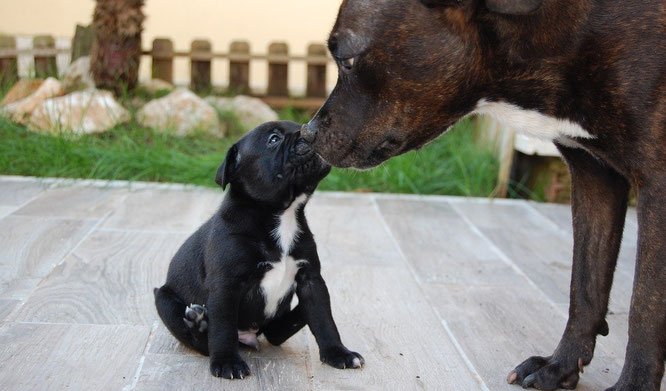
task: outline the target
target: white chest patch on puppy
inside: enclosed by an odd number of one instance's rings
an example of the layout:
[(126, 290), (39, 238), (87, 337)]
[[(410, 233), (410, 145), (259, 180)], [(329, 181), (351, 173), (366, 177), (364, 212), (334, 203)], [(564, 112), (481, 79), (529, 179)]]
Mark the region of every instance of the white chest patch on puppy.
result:
[(489, 102), (482, 98), (477, 104), (472, 114), (482, 114), (489, 115), (508, 128), (533, 137), (549, 140), (563, 140), (574, 138), (580, 138), (591, 139), (596, 138), (578, 124), (566, 119), (559, 119), (545, 115), (534, 110), (527, 110), (515, 105), (504, 102)]
[(284, 254), (288, 254), (295, 240), (298, 236), (300, 232), (300, 228), (298, 225), (297, 214), (298, 210), (307, 199), (307, 195), (303, 194), (294, 200), (290, 206), (280, 215), (277, 216), (278, 221), (278, 225), (271, 233), (280, 246)]
[(268, 319), (274, 316), (281, 301), (294, 287), (295, 281), (295, 277), (300, 267), (306, 260), (296, 260), (290, 256), (283, 256), (279, 262), (271, 262), (272, 268), (265, 273), (261, 282), (261, 287), (265, 302), (264, 314)]

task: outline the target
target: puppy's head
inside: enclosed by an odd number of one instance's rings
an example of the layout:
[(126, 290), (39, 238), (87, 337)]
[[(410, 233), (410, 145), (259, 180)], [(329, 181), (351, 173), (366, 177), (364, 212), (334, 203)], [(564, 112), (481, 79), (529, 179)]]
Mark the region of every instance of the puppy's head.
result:
[(316, 154), (300, 135), (300, 124), (288, 121), (278, 121), (265, 123), (250, 131), (230, 148), (224, 161), (217, 171), (216, 182), (224, 189), (228, 185), (253, 200), (276, 205), (287, 205), (301, 194), (311, 194), (319, 183), (330, 171), (330, 166)]

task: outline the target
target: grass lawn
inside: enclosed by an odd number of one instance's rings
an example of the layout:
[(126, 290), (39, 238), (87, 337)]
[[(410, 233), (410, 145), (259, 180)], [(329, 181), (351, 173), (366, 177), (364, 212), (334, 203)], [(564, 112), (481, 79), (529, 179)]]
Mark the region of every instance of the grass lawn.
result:
[[(214, 175), (228, 148), (238, 136), (239, 128), (231, 123), (230, 132), (234, 136), (220, 140), (202, 133), (184, 137), (157, 132), (134, 123), (123, 125), (101, 134), (77, 137), (65, 134), (57, 135), (37, 134), (0, 116), (0, 174), (48, 177), (62, 177), (186, 183), (214, 187)], [(494, 188), (498, 168), (498, 164), (490, 152), (479, 149), (474, 145), (470, 122), (462, 122), (448, 134), (436, 140), (424, 148), (393, 159), (379, 167), (365, 172), (335, 169), (320, 185), (321, 190), (388, 192), (396, 193), (439, 194), (475, 196), (489, 196)], [(282, 110), (280, 118), (303, 122), (308, 120), (302, 113), (292, 110)], [(229, 124), (230, 118), (221, 116)]]

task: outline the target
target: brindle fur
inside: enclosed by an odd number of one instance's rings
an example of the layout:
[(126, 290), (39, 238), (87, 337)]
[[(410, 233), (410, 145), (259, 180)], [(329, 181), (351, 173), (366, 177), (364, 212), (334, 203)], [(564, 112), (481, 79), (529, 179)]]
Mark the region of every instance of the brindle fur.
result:
[(571, 388), (577, 384), (579, 369), (592, 359), (597, 334), (607, 334), (606, 316), (609, 292), (621, 240), (630, 186), (637, 190), (639, 235), (634, 287), (629, 318), (629, 336), (624, 367), (613, 390), (659, 390), (666, 357), (666, 122), (666, 2), (658, 0), (542, 0), (491, 0), (448, 0), (344, 0), (329, 40), (330, 52), (340, 60), (355, 58), (351, 68), (341, 61), (338, 84), (316, 116), (302, 131), (322, 156), (335, 166), (368, 168), (407, 151), (421, 147), (474, 110), (478, 100), (503, 101), (559, 119), (566, 119), (578, 124), (594, 137), (555, 141), (571, 170), (574, 249), (569, 319), (562, 338), (552, 357), (530, 357), (509, 375), (509, 381), (542, 389)]

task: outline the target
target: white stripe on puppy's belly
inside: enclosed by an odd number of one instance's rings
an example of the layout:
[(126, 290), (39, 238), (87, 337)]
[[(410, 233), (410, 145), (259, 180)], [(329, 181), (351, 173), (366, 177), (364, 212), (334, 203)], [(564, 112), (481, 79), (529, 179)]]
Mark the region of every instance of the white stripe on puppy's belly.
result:
[(279, 304), (282, 300), (294, 287), (295, 281), (295, 277), (302, 263), (308, 262), (304, 260), (296, 260), (290, 256), (284, 256), (279, 262), (271, 262), (272, 268), (264, 274), (261, 284), (262, 291), (265, 301), (264, 313), (267, 318), (272, 318), (275, 314)]
[(307, 200), (307, 195), (303, 194), (296, 198), (286, 210), (280, 215), (276, 216), (278, 220), (278, 225), (270, 232), (280, 248), (282, 253), (281, 260), (277, 262), (270, 262), (272, 268), (265, 273), (261, 282), (261, 286), (265, 301), (265, 306), (264, 313), (267, 318), (273, 317), (281, 300), (293, 289), (295, 282), (295, 277), (301, 264), (308, 261), (302, 260), (296, 260), (288, 255), (300, 232), (300, 228), (298, 224), (297, 213), (299, 209)]
[(508, 128), (530, 136), (548, 140), (575, 138), (582, 138), (591, 139), (595, 137), (582, 128), (579, 124), (566, 119), (559, 119), (545, 115), (535, 110), (527, 110), (515, 105), (504, 102), (489, 102), (484, 99), (481, 99), (474, 110), (471, 114), (482, 114), (489, 115)]

